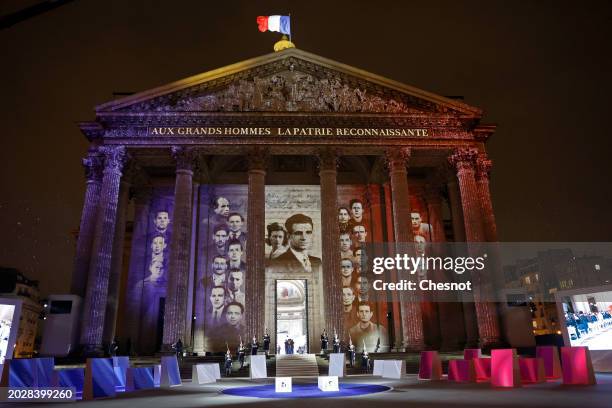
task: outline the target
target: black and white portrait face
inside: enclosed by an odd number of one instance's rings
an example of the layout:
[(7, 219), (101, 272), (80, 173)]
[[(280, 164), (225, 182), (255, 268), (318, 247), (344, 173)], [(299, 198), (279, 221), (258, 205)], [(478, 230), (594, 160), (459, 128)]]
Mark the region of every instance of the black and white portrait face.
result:
[(233, 327), (239, 326), (243, 318), (243, 314), (242, 310), (239, 305), (231, 304), (227, 306), (226, 315), (226, 319), (229, 325)]
[(346, 278), (350, 277), (354, 270), (352, 261), (349, 259), (344, 259), (342, 260), (341, 261), (341, 272), (342, 276)]
[(356, 241), (360, 243), (366, 242), (367, 233), (366, 229), (364, 225), (355, 225), (353, 228), (353, 235)]
[(291, 247), (295, 250), (300, 252), (309, 250), (311, 248), (313, 240), (313, 226), (308, 223), (296, 223), (291, 227), (292, 231), (290, 232), (289, 241)]
[(214, 245), (219, 248), (220, 248), (224, 247), (227, 241), (229, 236), (227, 231), (223, 229), (219, 229), (214, 233), (213, 238)]
[(228, 218), (228, 222), (229, 228), (231, 232), (240, 232), (242, 228), (243, 224), (242, 216), (238, 214), (233, 214)]
[(163, 273), (163, 264), (161, 261), (155, 260), (150, 264), (149, 269), (150, 276), (149, 274), (148, 280), (151, 282), (156, 282), (162, 277)]
[(342, 252), (345, 252), (350, 250), (352, 242), (349, 234), (347, 233), (342, 233), (339, 238), (340, 242), (340, 248)]
[(164, 211), (159, 211), (156, 215), (154, 221), (155, 226), (158, 232), (165, 232), (167, 229), (170, 222), (169, 216), (168, 212)]
[(241, 261), (242, 251), (241, 244), (237, 243), (234, 243), (229, 245), (228, 252), (228, 256), (231, 263), (237, 263)]
[(229, 288), (232, 292), (241, 291), (244, 281), (243, 272), (241, 271), (230, 271), (229, 276)]
[(343, 287), (342, 290), (342, 297), (343, 305), (345, 306), (351, 306), (355, 298), (355, 296), (352, 288), (348, 287)]
[(358, 308), (358, 316), (361, 323), (367, 323), (371, 320), (372, 316), (373, 315), (369, 305), (360, 305)]
[(412, 228), (414, 229), (419, 229), (422, 222), (422, 219), (420, 213), (418, 212), (412, 212), (411, 215), (411, 220)]
[(166, 247), (166, 245), (165, 240), (163, 236), (155, 236), (151, 244), (151, 248), (153, 256), (158, 256), (162, 254)]
[(340, 208), (338, 211), (338, 217), (339, 223), (343, 224), (348, 223), (350, 219), (350, 215), (347, 209), (345, 208)]
[(367, 277), (365, 276), (358, 276), (355, 284), (357, 291), (360, 295), (364, 295), (368, 293), (369, 289), (369, 282)]
[(221, 274), (213, 273), (212, 277), (214, 286), (225, 286), (226, 278), (226, 277), (225, 273)]
[(276, 230), (278, 231), (272, 231), (269, 237), (269, 240), (273, 250), (274, 250), (282, 246), (284, 240), (285, 232), (280, 230)]
[(363, 207), (362, 203), (357, 201), (358, 202), (354, 202), (351, 206), (351, 215), (353, 219), (357, 221), (361, 221), (363, 214)]
[(229, 200), (224, 197), (217, 197), (215, 201), (215, 205), (214, 212), (219, 215), (227, 218), (229, 214), (230, 210), (230, 204)]
[(214, 309), (218, 309), (222, 307), (224, 305), (225, 301), (225, 292), (224, 288), (220, 287), (213, 287), (211, 291), (210, 300), (212, 305)]
[(216, 274), (221, 274), (225, 275), (226, 272), (228, 268), (227, 261), (224, 257), (218, 256), (213, 259), (213, 272)]

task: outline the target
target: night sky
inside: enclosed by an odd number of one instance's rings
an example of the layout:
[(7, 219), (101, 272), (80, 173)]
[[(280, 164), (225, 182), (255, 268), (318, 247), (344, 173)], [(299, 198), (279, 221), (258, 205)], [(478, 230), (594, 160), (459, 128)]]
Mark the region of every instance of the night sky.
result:
[[(491, 185), (500, 241), (612, 241), (611, 134), (609, 127), (612, 72), (612, 2), (605, 1), (341, 1), (301, 2), (225, 1), (216, 7), (212, 1), (78, 0), (0, 31), (1, 108), (0, 191), (0, 266), (15, 266), (31, 278), (40, 280), (43, 294), (68, 292), (75, 244), (72, 233), (78, 228), (84, 191), (84, 179), (81, 161), (88, 144), (74, 122), (94, 119), (94, 106), (112, 99), (113, 92), (139, 92), (215, 68), (271, 52), (279, 34), (258, 32), (255, 18), (259, 15), (291, 13), (296, 47), (441, 95), (464, 95), (466, 103), (485, 109), (484, 123), (498, 123), (498, 132), (489, 140), (488, 151), (494, 163)], [(10, 9), (0, 9), (0, 15), (19, 9), (19, 2), (8, 2)]]

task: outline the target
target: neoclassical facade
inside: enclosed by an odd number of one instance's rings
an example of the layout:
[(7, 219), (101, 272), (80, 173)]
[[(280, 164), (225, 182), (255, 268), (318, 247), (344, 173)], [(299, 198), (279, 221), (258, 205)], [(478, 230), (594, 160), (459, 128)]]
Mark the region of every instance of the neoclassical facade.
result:
[[(443, 97), (293, 48), (221, 68), (97, 106), (95, 120), (79, 124), (91, 144), (84, 161), (87, 181), (71, 291), (85, 298), (80, 341), (86, 352), (95, 352), (117, 337), (141, 355), (167, 349), (179, 339), (195, 352), (217, 352), (270, 330), (273, 349), (287, 337), (295, 338), (311, 351), (318, 351), (321, 331), (336, 332), (344, 339), (359, 323), (358, 307), (368, 301), (368, 288), (359, 277), (359, 251), (367, 243), (414, 242), (417, 238), (432, 242), (490, 242), (498, 240), (489, 190), (490, 162), (484, 145), (496, 127), (480, 123), (482, 111), (459, 101)], [(441, 303), (410, 302), (402, 292), (389, 302), (370, 302), (372, 332), (377, 333), (371, 351), (440, 349), (457, 349), (465, 345), (492, 345), (503, 341), (495, 304), (480, 301)], [(129, 246), (125, 241), (126, 221), (134, 221)], [(296, 305), (306, 305), (297, 313), (279, 309), (280, 305)]]

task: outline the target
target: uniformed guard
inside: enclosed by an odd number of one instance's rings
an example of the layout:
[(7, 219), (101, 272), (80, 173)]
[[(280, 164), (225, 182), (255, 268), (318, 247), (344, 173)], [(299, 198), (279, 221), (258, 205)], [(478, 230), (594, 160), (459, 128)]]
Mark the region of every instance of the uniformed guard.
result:
[(265, 330), (265, 333), (263, 337), (263, 345), (266, 356), (269, 354), (270, 342), (270, 337), (267, 327)]
[(258, 347), (259, 349), (259, 344), (257, 341), (256, 336), (253, 336), (251, 346), (251, 355), (257, 355)]
[(232, 358), (229, 347), (226, 342), (227, 349), (225, 357), (225, 365), (224, 363), (225, 371), (225, 375), (227, 376), (231, 376), (232, 368)]
[(363, 348), (363, 349), (361, 357), (361, 362), (362, 370), (366, 373), (370, 372), (369, 371), (369, 356), (366, 347), (365, 341), (364, 339)]
[(340, 351), (340, 341), (337, 333), (335, 329), (334, 330), (333, 348), (333, 352), (335, 353), (339, 353)]
[(349, 345), (348, 349), (349, 355), (349, 364), (352, 369), (355, 366), (356, 352), (354, 344), (353, 345), (352, 340), (349, 335)]
[(246, 351), (244, 346), (242, 340), (240, 340), (240, 344), (238, 350), (238, 357), (240, 364), (240, 368), (242, 369), (244, 365), (245, 359), (245, 353)]
[(324, 328), (323, 332), (320, 337), (321, 337), (321, 354), (322, 354), (327, 350), (328, 344), (328, 335), (325, 329)]

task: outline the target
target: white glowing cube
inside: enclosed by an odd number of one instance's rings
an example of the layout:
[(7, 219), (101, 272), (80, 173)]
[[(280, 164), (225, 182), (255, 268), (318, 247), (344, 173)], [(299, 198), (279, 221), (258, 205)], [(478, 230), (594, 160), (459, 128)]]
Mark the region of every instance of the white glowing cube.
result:
[(319, 376), (318, 379), (318, 388), (322, 391), (326, 392), (333, 391), (339, 391), (338, 378), (337, 376)]
[(288, 393), (292, 392), (292, 377), (276, 377), (275, 380), (275, 392), (280, 393)]

